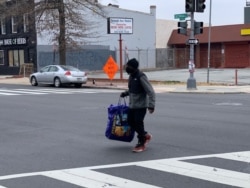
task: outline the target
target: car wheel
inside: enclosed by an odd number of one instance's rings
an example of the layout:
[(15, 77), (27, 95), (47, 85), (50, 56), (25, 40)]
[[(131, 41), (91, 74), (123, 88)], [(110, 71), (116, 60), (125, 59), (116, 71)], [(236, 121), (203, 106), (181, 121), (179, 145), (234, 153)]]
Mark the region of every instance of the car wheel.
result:
[(54, 86), (58, 88), (59, 87), (61, 86), (61, 82), (60, 78), (56, 77), (54, 80)]
[(73, 87), (77, 88), (81, 88), (82, 84), (78, 83), (77, 83), (73, 85), (75, 86)]
[(30, 81), (32, 86), (37, 86), (38, 84), (37, 80), (34, 75), (33, 77), (32, 75), (31, 80), (32, 81)]

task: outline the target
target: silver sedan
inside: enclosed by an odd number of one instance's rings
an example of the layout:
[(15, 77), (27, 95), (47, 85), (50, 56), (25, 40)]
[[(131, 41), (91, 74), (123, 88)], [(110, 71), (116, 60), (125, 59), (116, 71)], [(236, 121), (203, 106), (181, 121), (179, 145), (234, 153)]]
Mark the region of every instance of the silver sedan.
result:
[(78, 88), (87, 83), (87, 76), (85, 72), (81, 71), (77, 68), (72, 66), (62, 65), (49, 65), (44, 67), (38, 72), (34, 73), (30, 75), (30, 82), (32, 86), (36, 86), (39, 84), (45, 84), (54, 85), (55, 87), (59, 87), (63, 84), (72, 84), (76, 87)]

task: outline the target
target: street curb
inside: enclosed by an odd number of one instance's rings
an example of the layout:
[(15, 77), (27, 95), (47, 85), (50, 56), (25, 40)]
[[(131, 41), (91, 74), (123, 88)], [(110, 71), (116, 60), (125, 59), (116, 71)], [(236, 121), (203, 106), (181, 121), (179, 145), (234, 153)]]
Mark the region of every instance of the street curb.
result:
[[(150, 80), (151, 83), (157, 93), (174, 93), (197, 94), (249, 94), (250, 92), (250, 86), (245, 87), (241, 87), (236, 85), (221, 84), (217, 84), (197, 83), (197, 89), (191, 89), (189, 90), (184, 87), (186, 87), (186, 83), (182, 82), (172, 81), (162, 81)], [(87, 83), (82, 85), (82, 88), (107, 89), (121, 90), (125, 90), (129, 89), (127, 84), (128, 80), (126, 79), (116, 79), (112, 80), (105, 78), (89, 78), (87, 82)], [(18, 76), (9, 76), (4, 78), (0, 78), (0, 83), (3, 84), (29, 85), (30, 85), (29, 79), (28, 77)], [(232, 88), (227, 88), (230, 87)]]
[(199, 91), (195, 92), (191, 91), (186, 90), (188, 91), (170, 91), (167, 93), (180, 93), (185, 94), (183, 93), (188, 94), (245, 94), (248, 92), (243, 92), (239, 91), (235, 92), (227, 92), (221, 91), (223, 92), (215, 91), (211, 92), (205, 91)]

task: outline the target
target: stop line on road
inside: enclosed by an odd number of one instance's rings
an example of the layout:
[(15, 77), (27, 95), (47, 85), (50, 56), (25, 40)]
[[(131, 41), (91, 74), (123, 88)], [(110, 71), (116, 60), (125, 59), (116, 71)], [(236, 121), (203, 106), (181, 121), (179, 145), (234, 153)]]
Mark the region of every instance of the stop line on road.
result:
[(119, 90), (105, 89), (67, 89), (58, 89), (54, 88), (56, 89), (0, 89), (0, 96), (9, 96), (26, 95), (38, 95), (55, 94), (71, 94), (88, 93), (115, 93), (120, 92)]
[[(3, 186), (1, 182), (8, 180), (14, 180), (17, 178), (22, 178), (36, 176), (41, 176), (78, 186), (88, 188), (118, 187), (132, 188), (136, 187), (153, 188), (160, 188), (161, 186), (137, 181), (134, 179), (128, 179), (112, 175), (112, 174), (103, 172), (102, 170), (115, 168), (132, 167), (140, 167), (159, 171), (163, 173), (169, 173), (182, 176), (225, 185), (239, 187), (250, 188), (250, 151), (239, 152), (218, 154), (205, 155), (185, 157), (164, 159), (145, 161), (105, 165), (88, 167), (58, 170), (40, 172), (19, 174), (3, 176), (0, 176), (0, 187)], [(205, 160), (207, 159), (216, 159), (239, 163), (243, 163), (244, 168), (240, 170), (233, 170), (229, 167), (221, 168), (216, 165), (208, 165), (200, 164), (195, 160)]]

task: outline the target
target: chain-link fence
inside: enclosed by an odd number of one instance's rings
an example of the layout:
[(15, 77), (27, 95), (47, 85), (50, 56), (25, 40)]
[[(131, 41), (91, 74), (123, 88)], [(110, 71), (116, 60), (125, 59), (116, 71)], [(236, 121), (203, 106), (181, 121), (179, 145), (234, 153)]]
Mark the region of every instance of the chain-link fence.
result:
[[(170, 68), (174, 68), (175, 64), (174, 62), (174, 58), (173, 49), (168, 48), (156, 49), (138, 49), (140, 48), (136, 49), (124, 50), (122, 53), (122, 61), (124, 65), (128, 60), (128, 59), (135, 58), (140, 62), (140, 68), (143, 69), (158, 68), (163, 69)], [(117, 50), (116, 51), (117, 62), (120, 62), (119, 58), (120, 56), (120, 52), (121, 51)]]
[[(128, 60), (128, 59), (135, 58), (140, 62), (140, 69), (150, 69), (155, 68), (159, 69), (180, 68), (184, 69), (188, 68), (188, 64), (190, 57), (190, 50), (188, 46), (183, 48), (174, 48), (144, 49), (137, 48), (135, 49), (123, 49), (120, 57), (120, 50), (116, 49), (113, 51), (108, 48), (97, 48), (77, 50), (69, 52), (67, 52), (66, 58), (66, 62), (68, 65), (72, 65), (84, 70), (101, 70), (109, 57), (111, 55), (120, 67), (120, 58), (123, 66)], [(250, 66), (250, 52), (245, 50), (238, 50), (234, 48), (228, 48), (229, 52), (225, 53), (220, 47), (215, 46), (211, 48), (210, 59), (208, 60), (208, 55), (207, 46), (202, 46), (195, 49), (195, 64), (196, 68), (206, 68), (209, 66), (212, 68), (244, 68)], [(38, 69), (49, 64), (59, 64), (59, 56), (58, 52), (53, 51), (51, 46), (46, 46), (46, 47), (38, 51), (38, 60), (37, 67)], [(211, 63), (208, 66), (208, 61)], [(51, 49), (46, 51), (45, 49)]]
[[(163, 68), (173, 68), (174, 66), (173, 49), (141, 49), (137, 48), (139, 49), (122, 50), (122, 54), (120, 58), (120, 54), (120, 50), (117, 49), (113, 51), (105, 49), (96, 49), (78, 50), (67, 52), (66, 58), (66, 62), (68, 65), (72, 65), (81, 69), (86, 70), (102, 70), (103, 67), (107, 60), (110, 55), (114, 58), (118, 65), (120, 66), (120, 59), (121, 59), (123, 66), (127, 61), (132, 58), (136, 58), (140, 63), (140, 69)], [(38, 70), (42, 67), (51, 64), (59, 64), (59, 56), (58, 52), (49, 51), (45, 51), (41, 50), (42, 51), (38, 51), (38, 62), (37, 66)]]
[[(136, 58), (140, 63), (140, 69), (147, 69), (156, 68), (160, 69), (179, 68), (187, 68), (190, 56), (190, 50), (187, 46), (186, 48), (172, 48), (150, 49), (128, 49), (122, 50), (122, 54), (120, 58), (120, 55), (120, 49), (115, 49), (114, 51), (107, 49), (89, 49), (72, 51), (67, 53), (67, 64), (75, 66), (81, 69), (92, 70), (102, 70), (102, 69), (108, 58), (111, 55), (120, 67), (120, 59), (121, 59), (123, 66), (129, 60), (127, 59)], [(249, 63), (249, 53), (243, 52), (236, 53), (236, 52), (225, 55), (221, 50), (211, 49), (210, 62), (210, 67), (215, 68), (239, 68), (248, 67)], [(38, 68), (50, 64), (59, 64), (59, 56), (58, 52), (49, 52), (39, 51), (38, 54)], [(196, 68), (204, 68), (208, 67), (208, 54), (207, 50), (199, 50), (195, 49), (195, 62)]]
[[(141, 70), (142, 69), (149, 68), (154, 68), (156, 63), (156, 56), (155, 52), (157, 52), (153, 49), (139, 49), (139, 48), (137, 49), (123, 50), (122, 53), (122, 64), (124, 65), (130, 59), (135, 58), (139, 61)], [(120, 63), (120, 50), (116, 50), (116, 61)]]

